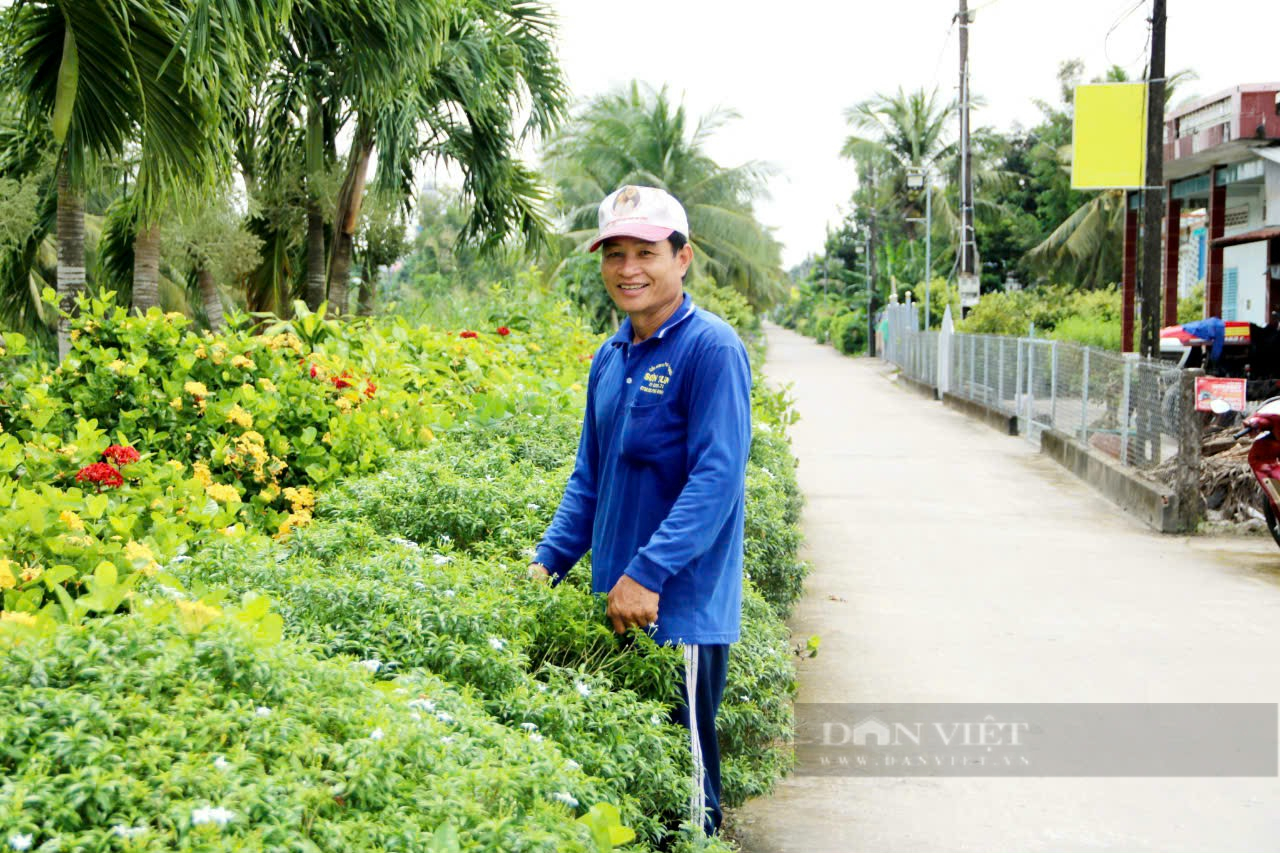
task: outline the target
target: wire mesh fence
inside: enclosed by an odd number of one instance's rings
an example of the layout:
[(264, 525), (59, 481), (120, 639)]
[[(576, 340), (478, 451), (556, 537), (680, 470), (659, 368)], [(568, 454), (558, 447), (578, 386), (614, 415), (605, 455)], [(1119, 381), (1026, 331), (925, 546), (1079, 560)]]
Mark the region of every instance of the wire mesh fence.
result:
[(1061, 341), (919, 330), (919, 306), (910, 303), (888, 306), (883, 356), (912, 379), (937, 389), (942, 394), (963, 398), (1017, 418), (1020, 433), (1038, 445), (1044, 430), (1052, 430), (1130, 467), (1149, 472), (1178, 453), (1183, 422), (1195, 403), (1184, 392), (1179, 368), (1169, 364)]

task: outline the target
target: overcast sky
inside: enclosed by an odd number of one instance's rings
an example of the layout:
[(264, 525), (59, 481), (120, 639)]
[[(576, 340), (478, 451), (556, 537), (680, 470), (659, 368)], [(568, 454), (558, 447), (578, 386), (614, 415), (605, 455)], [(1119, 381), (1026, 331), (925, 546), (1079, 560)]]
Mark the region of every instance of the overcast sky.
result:
[[(550, 0), (560, 16), (560, 58), (575, 96), (586, 97), (635, 79), (683, 93), (687, 107), (697, 115), (717, 106), (731, 107), (743, 116), (712, 140), (709, 153), (724, 166), (763, 159), (780, 170), (758, 212), (785, 245), (784, 260), (789, 267), (822, 247), (826, 223), (838, 223), (854, 185), (852, 164), (837, 157), (847, 131), (844, 108), (879, 92), (937, 86), (943, 97), (954, 97), (958, 80), (958, 40), (951, 22), (957, 5), (947, 0), (757, 2), (753, 0), (653, 0), (638, 4), (599, 0)], [(1078, 57), (1086, 63), (1086, 79), (1117, 63), (1137, 77), (1145, 65), (1150, 1), (1116, 0), (973, 0), (970, 51), (973, 93), (988, 102), (973, 123), (1007, 129), (1017, 122), (1030, 127), (1040, 116), (1033, 99), (1057, 100), (1056, 71), (1061, 60)], [(1169, 0), (1167, 48), (1169, 70), (1194, 69), (1201, 79), (1185, 86), (1185, 94), (1208, 94), (1240, 83), (1280, 80), (1280, 5), (1273, 0), (1225, 0), (1215, 3)]]

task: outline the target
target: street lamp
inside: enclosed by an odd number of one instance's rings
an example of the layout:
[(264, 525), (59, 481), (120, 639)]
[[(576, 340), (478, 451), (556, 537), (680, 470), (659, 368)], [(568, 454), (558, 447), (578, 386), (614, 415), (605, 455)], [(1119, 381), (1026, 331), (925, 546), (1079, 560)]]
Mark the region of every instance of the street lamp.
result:
[[(907, 187), (914, 190), (925, 189), (926, 193), (926, 214), (924, 219), (926, 234), (925, 294), (924, 305), (924, 327), (927, 331), (930, 327), (931, 247), (931, 203), (932, 183), (925, 168), (921, 167), (913, 167), (908, 169), (906, 179)], [(910, 218), (906, 221), (919, 222), (920, 218)]]

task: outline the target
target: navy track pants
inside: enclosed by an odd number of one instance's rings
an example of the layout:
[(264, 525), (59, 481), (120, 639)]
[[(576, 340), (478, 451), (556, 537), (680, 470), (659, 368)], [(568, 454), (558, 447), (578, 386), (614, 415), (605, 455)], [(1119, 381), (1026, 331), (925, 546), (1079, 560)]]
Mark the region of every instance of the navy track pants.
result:
[(673, 719), (689, 730), (693, 767), (693, 785), (690, 804), (690, 820), (695, 825), (701, 822), (708, 836), (716, 833), (722, 824), (720, 759), (715, 720), (725, 688), (730, 647), (726, 644), (712, 645), (684, 645), (684, 677), (682, 687), (684, 704), (673, 709)]

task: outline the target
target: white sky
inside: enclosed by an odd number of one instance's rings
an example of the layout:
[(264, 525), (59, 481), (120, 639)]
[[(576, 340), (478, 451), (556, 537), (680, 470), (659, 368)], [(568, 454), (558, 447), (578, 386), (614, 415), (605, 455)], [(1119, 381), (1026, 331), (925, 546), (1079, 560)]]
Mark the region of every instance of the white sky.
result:
[[(848, 129), (842, 116), (846, 107), (879, 92), (938, 86), (941, 96), (954, 97), (958, 80), (958, 41), (951, 21), (958, 5), (950, 0), (855, 0), (843, 3), (812, 0), (648, 0), (640, 4), (601, 0), (550, 0), (560, 16), (560, 58), (575, 96), (587, 97), (635, 79), (681, 93), (694, 116), (720, 105), (733, 108), (743, 116), (712, 139), (708, 151), (722, 166), (763, 159), (780, 170), (757, 213), (785, 245), (784, 264), (789, 267), (822, 247), (826, 225), (838, 223), (855, 183), (851, 163), (837, 156)], [(974, 125), (1009, 129), (1016, 121), (1028, 127), (1040, 118), (1032, 99), (1058, 100), (1056, 73), (1062, 59), (1082, 58), (1087, 81), (1114, 62), (1138, 77), (1144, 67), (1150, 0), (1076, 0), (1066, 3), (1043, 0), (969, 0), (974, 14), (970, 38), (972, 92), (988, 105), (973, 116)], [(1229, 0), (1219, 3), (1168, 0), (1167, 69), (1193, 68), (1200, 77), (1177, 95), (1208, 95), (1238, 83), (1280, 80), (1280, 5), (1273, 0)], [(1134, 11), (1106, 38), (1108, 31), (1128, 10)]]

